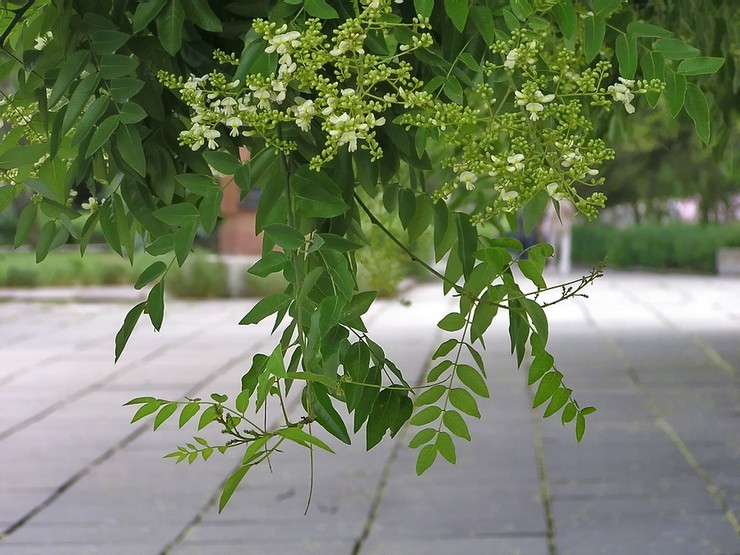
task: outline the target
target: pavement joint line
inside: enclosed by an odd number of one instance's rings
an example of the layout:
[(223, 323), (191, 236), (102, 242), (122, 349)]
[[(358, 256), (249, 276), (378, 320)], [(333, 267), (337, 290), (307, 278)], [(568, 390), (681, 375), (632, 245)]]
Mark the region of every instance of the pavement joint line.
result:
[(174, 346), (182, 342), (199, 335), (200, 328), (191, 333), (171, 341), (144, 355), (135, 361), (130, 362), (115, 370), (103, 378), (53, 403), (35, 414), (0, 432), (0, 442), (32, 424), (42, 420), (72, 403), (100, 389), (114, 380), (120, 378), (136, 368), (145, 361), (151, 361), (157, 359), (166, 353)]
[(710, 345), (692, 333), (688, 333), (678, 327), (661, 311), (653, 305), (629, 293), (625, 293), (625, 296), (632, 302), (646, 309), (668, 327), (692, 341), (712, 363), (730, 375), (736, 376), (738, 371), (734, 366), (725, 359)]
[[(23, 516), (0, 534), (0, 543), (26, 524), (61, 497), (66, 491), (136, 439), (148, 430), (150, 424), (148, 420), (113, 446), (67, 480), (60, 486), (46, 499)], [(231, 359), (207, 376), (182, 396), (186, 398), (195, 394), (198, 390), (230, 370), (258, 347), (261, 343), (257, 345)]]
[(712, 480), (707, 472), (675, 430), (663, 416), (658, 405), (650, 392), (641, 384), (637, 373), (623, 348), (596, 323), (587, 307), (581, 303), (581, 308), (587, 320), (591, 325), (603, 338), (621, 361), (634, 387), (642, 394), (646, 406), (653, 415), (655, 425), (664, 432), (678, 450), (695, 473), (702, 481), (710, 494), (720, 508), (736, 534), (740, 537), (740, 523), (737, 517), (729, 506), (722, 491)]
[[(537, 462), (539, 484), (546, 526), (546, 536), (548, 548), (548, 555), (558, 555), (551, 496), (549, 490), (549, 486), (542, 434), (541, 418), (532, 408), (530, 412), (535, 435), (535, 451)], [(530, 387), (525, 386), (530, 402), (533, 401), (533, 395)]]

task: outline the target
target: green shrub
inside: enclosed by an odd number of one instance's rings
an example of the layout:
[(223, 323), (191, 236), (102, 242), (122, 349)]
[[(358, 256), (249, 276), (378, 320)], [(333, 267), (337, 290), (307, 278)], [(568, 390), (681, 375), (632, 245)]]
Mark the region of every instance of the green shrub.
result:
[(719, 247), (740, 245), (740, 225), (707, 225), (672, 223), (665, 225), (652, 225), (634, 226), (623, 229), (595, 224), (591, 224), (575, 227), (573, 237), (573, 257), (575, 261), (591, 264), (596, 263), (606, 258), (610, 267), (619, 268), (648, 268), (666, 270), (678, 270), (711, 273), (716, 273), (716, 252)]
[(226, 272), (223, 262), (209, 259), (206, 254), (198, 253), (189, 257), (187, 263), (181, 268), (172, 268), (167, 277), (167, 283), (169, 290), (179, 297), (198, 298), (216, 298), (226, 296)]

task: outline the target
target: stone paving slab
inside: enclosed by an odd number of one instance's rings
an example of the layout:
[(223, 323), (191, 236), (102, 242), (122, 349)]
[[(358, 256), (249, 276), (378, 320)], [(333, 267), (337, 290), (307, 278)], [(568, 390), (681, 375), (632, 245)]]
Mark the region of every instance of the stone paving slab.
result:
[[(582, 406), (596, 405), (583, 444), (575, 443), (572, 427), (539, 418), (542, 409), (531, 410), (524, 369), (518, 371), (508, 355), (506, 322), (498, 321), (487, 339), (491, 398), (479, 403), (484, 418), (469, 423), (473, 442), (459, 442), (455, 468), (441, 460), (421, 479), (414, 474), (415, 453), (405, 448), (413, 429), (365, 454), (362, 431), (350, 447), (324, 436), (338, 454), (316, 453), (314, 490), (309, 515), (303, 515), (310, 489), (307, 453), (298, 448), (275, 458), (272, 474), (265, 466), (249, 474), (222, 515), (215, 510), (220, 485), (238, 461), (232, 456), (213, 456), (209, 462), (176, 466), (160, 457), (191, 437), (170, 423), (152, 434), (150, 419), (130, 426), (131, 410), (120, 405), (139, 394), (178, 398), (184, 395), (234, 394), (251, 356), (265, 345), (270, 326), (236, 326), (255, 300), (170, 302), (161, 334), (138, 328), (121, 362), (112, 365), (113, 338), (136, 293), (90, 290), (1, 293), (0, 332), (0, 529), (0, 555), (141, 554), (215, 555), (225, 553), (360, 555), (470, 554), (475, 555), (740, 555), (740, 436), (737, 417), (740, 409), (740, 279), (613, 272), (588, 290), (589, 298), (556, 305), (550, 311), (551, 349)], [(384, 300), (371, 315), (371, 334), (413, 379), (421, 376), (440, 335), (434, 324), (455, 302), (442, 300), (434, 287), (423, 285), (404, 292), (411, 305)]]

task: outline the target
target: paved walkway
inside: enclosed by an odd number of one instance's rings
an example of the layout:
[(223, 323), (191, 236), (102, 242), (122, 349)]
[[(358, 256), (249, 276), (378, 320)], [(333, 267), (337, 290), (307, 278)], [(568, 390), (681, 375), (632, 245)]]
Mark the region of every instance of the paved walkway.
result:
[[(152, 433), (150, 423), (128, 424), (133, 411), (120, 405), (139, 394), (174, 398), (219, 392), (234, 394), (251, 353), (267, 347), (269, 327), (237, 327), (253, 301), (171, 302), (162, 333), (137, 329), (121, 362), (112, 363), (113, 337), (129, 305), (120, 302), (56, 303), (16, 299), (0, 304), (0, 528), (0, 554), (175, 554), (478, 555), (740, 555), (740, 279), (612, 272), (589, 290), (590, 297), (551, 308), (551, 348), (582, 405), (597, 405), (583, 443), (577, 446), (571, 430), (532, 411), (523, 373), (511, 363), (503, 321), (487, 338), (491, 399), (481, 405), (483, 419), (471, 425), (472, 443), (459, 444), (457, 467), (440, 462), (420, 479), (414, 473), (415, 452), (407, 450), (408, 434), (364, 454), (362, 437), (351, 448), (333, 441), (337, 456), (317, 454), (313, 499), (308, 516), (303, 515), (310, 480), (306, 454), (275, 456), (271, 475), (266, 467), (249, 475), (222, 515), (214, 508), (220, 485), (237, 463), (237, 457), (215, 455), (206, 463), (175, 465), (161, 456), (189, 438), (186, 431), (167, 425)], [(420, 374), (438, 337), (434, 325), (448, 306), (429, 285), (406, 292), (410, 307), (393, 300), (382, 303), (372, 315), (372, 331), (400, 366)]]

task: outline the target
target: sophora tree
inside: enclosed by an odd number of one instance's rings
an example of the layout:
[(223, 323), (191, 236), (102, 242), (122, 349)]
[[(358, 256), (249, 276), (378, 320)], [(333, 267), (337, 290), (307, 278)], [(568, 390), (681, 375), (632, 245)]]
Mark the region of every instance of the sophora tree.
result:
[[(274, 348), (254, 356), (233, 400), (215, 392), (209, 400), (136, 398), (134, 421), (153, 414), (155, 429), (169, 418), (222, 429), (227, 441), (214, 445), (199, 436), (169, 455), (178, 462), (236, 451), (243, 463), (223, 488), (221, 509), (250, 468), (266, 460), (286, 442), (332, 450), (312, 432), (319, 426), (346, 444), (363, 429), (368, 450), (408, 422), (417, 428), (409, 447), (418, 449), (417, 472), (422, 473), (440, 457), (455, 463), (455, 441), (471, 440), (467, 420), (481, 417), (476, 400), (489, 395), (482, 353), (485, 334), (495, 317), (508, 318), (512, 355), (526, 370), (535, 406), (573, 426), (580, 441), (593, 408), (580, 403), (547, 348), (548, 325), (541, 293), (551, 289), (560, 293), (551, 303), (576, 295), (600, 270), (567, 285), (547, 286), (542, 270), (553, 249), (544, 243), (526, 249), (501, 231), (516, 227), (518, 214), (530, 230), (551, 202), (569, 202), (590, 219), (604, 206), (599, 167), (615, 155), (599, 134), (605, 114), (616, 111), (627, 117), (645, 102), (653, 107), (663, 95), (673, 114), (688, 113), (705, 143), (710, 135), (708, 106), (694, 76), (716, 72), (724, 60), (704, 56), (670, 31), (638, 18), (621, 0), (444, 0), (265, 0), (250, 2), (210, 2), (206, 0), (3, 0), (0, 68), (6, 83), (1, 110), (8, 129), (0, 145), (0, 209), (27, 191), (32, 198), (20, 215), (15, 244), (22, 245), (34, 224), (40, 225), (36, 259), (73, 238), (83, 251), (98, 226), (110, 248), (133, 261), (139, 245), (158, 258), (141, 275), (135, 287), (148, 289), (148, 298), (131, 309), (115, 339), (115, 358), (120, 356), (135, 325), (145, 319), (157, 330), (163, 325), (167, 272), (186, 261), (198, 230), (214, 231), (223, 194), (218, 176), (231, 174), (244, 195), (257, 186), (261, 191), (255, 230), (263, 235), (263, 256), (249, 271), (261, 277), (280, 272), (289, 283), (284, 291), (261, 299), (239, 322), (244, 326), (274, 319)], [(412, 384), (368, 333), (362, 319), (376, 298), (373, 291), (358, 291), (356, 253), (367, 241), (358, 222), (366, 217), (437, 280), (458, 305), (437, 324), (447, 333), (422, 384)], [(268, 429), (257, 416), (270, 402), (282, 406), (283, 422)], [(433, 237), (433, 262), (407, 246), (426, 232)], [(388, 229), (373, 209), (400, 220), (403, 237)], [(287, 396), (300, 395), (301, 414), (288, 414)]]

